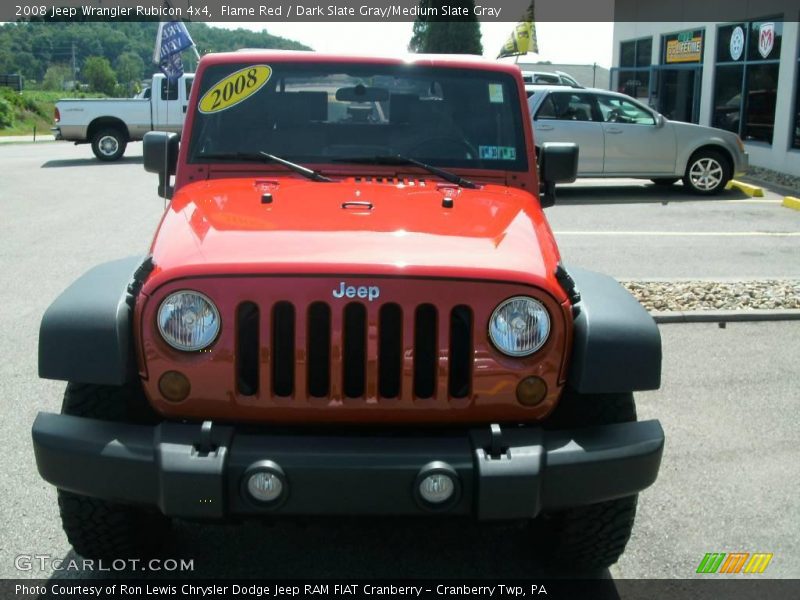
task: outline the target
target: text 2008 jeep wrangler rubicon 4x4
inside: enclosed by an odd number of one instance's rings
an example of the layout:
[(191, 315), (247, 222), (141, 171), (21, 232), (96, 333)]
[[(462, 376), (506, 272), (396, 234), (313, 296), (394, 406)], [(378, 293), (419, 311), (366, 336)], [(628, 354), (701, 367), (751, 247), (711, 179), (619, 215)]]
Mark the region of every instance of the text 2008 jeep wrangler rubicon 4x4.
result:
[(658, 327), (637, 302), (611, 278), (563, 264), (542, 207), (552, 203), (555, 182), (574, 180), (578, 149), (572, 144), (544, 145), (537, 164), (523, 81), (517, 67), (469, 59), (418, 56), (409, 60), (328, 56), (311, 53), (243, 52), (205, 56), (199, 64), (181, 143), (174, 133), (149, 133), (145, 139), (145, 169), (159, 173), (159, 193), (172, 198), (147, 256), (107, 263), (90, 270), (55, 300), (42, 319), (39, 355), (39, 376), (68, 381), (61, 414), (39, 413), (32, 430), (40, 475), (57, 487), (64, 529), (76, 552), (89, 557), (140, 555), (163, 538), (171, 518), (210, 519), (320, 515), (472, 516), (480, 520), (545, 520), (546, 559), (585, 567), (610, 565), (622, 554), (632, 527), (638, 493), (657, 478), (664, 438), (658, 421), (637, 422), (632, 392), (660, 386), (661, 347)]

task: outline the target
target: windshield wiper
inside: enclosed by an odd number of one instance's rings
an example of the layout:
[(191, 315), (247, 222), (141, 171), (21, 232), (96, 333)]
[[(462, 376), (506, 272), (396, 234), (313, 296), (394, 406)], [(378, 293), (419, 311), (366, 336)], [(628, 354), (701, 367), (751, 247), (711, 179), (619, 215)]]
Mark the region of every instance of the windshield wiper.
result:
[(477, 184), (456, 174), (436, 167), (406, 156), (400, 155), (390, 155), (386, 156), (340, 158), (332, 159), (337, 162), (356, 164), (389, 165), (413, 165), (423, 169), (449, 182), (466, 188), (475, 189), (479, 187)]
[(313, 170), (298, 164), (262, 151), (263, 152), (242, 152), (220, 153), (200, 153), (195, 156), (198, 158), (205, 158), (217, 160), (234, 160), (245, 161), (276, 162), (305, 177), (311, 180), (319, 182), (332, 182), (335, 181)]

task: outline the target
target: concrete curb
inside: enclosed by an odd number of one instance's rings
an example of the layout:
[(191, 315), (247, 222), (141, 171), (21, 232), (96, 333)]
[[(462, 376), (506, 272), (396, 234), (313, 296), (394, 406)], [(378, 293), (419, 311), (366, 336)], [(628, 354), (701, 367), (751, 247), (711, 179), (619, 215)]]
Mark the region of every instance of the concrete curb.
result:
[(695, 283), (741, 283), (745, 284), (756, 283), (761, 283), (770, 281), (785, 282), (790, 282), (800, 280), (800, 276), (771, 275), (773, 276), (754, 276), (750, 277), (744, 276), (698, 277), (700, 276), (689, 277), (614, 277), (620, 284), (624, 285), (630, 283), (674, 283), (678, 284)]
[(755, 309), (753, 310), (707, 310), (685, 311), (651, 311), (651, 315), (656, 322), (661, 324), (680, 323), (705, 323), (740, 322), (787, 321), (800, 320), (800, 309)]
[(37, 138), (34, 142), (32, 136), (0, 136), (0, 144), (33, 144), (52, 143), (58, 141), (52, 136), (37, 136)]
[(752, 176), (749, 173), (739, 179), (740, 181), (761, 187), (780, 196), (792, 195), (796, 196), (799, 188), (790, 184), (781, 184), (770, 180)]
[(791, 196), (785, 196), (782, 203), (783, 206), (796, 210), (800, 210), (800, 198), (795, 197)]
[(730, 180), (724, 189), (736, 189), (751, 197), (762, 197), (765, 195), (762, 187), (736, 180)]

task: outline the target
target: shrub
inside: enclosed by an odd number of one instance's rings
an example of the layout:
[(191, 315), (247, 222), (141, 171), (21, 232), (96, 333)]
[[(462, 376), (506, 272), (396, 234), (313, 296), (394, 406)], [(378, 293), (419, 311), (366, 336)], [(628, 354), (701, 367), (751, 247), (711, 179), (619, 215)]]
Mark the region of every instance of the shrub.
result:
[(10, 127), (13, 123), (13, 117), (14, 111), (12, 106), (4, 97), (0, 97), (0, 128)]

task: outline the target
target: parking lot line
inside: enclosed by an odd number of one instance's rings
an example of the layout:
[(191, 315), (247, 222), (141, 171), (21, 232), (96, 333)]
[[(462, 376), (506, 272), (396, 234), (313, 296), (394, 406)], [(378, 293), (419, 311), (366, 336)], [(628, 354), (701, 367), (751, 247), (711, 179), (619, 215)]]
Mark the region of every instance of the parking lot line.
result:
[(554, 231), (555, 235), (611, 236), (668, 236), (679, 237), (684, 236), (701, 237), (800, 237), (800, 232), (775, 232), (753, 231), (730, 232), (698, 231)]
[(748, 204), (754, 204), (758, 205), (769, 204), (781, 204), (783, 201), (779, 199), (771, 199), (765, 198), (755, 199), (747, 197), (749, 198), (741, 199), (715, 200), (714, 203), (725, 203)]

